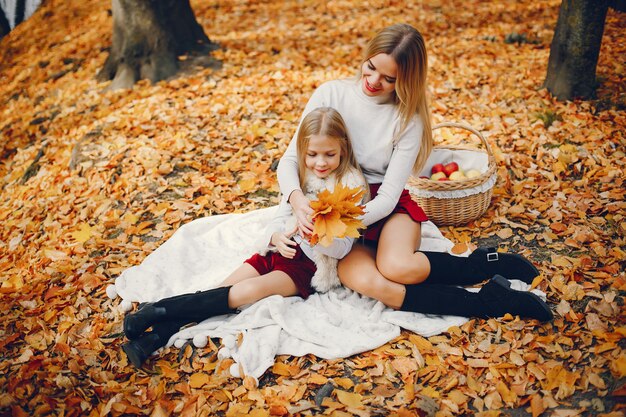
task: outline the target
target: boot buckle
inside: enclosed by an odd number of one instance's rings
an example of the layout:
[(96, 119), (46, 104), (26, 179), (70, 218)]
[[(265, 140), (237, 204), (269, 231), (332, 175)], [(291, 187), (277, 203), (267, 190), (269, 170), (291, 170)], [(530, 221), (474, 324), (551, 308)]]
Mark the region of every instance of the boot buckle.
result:
[(498, 253), (498, 252), (487, 253), (487, 261), (490, 262), (497, 261), (499, 260)]

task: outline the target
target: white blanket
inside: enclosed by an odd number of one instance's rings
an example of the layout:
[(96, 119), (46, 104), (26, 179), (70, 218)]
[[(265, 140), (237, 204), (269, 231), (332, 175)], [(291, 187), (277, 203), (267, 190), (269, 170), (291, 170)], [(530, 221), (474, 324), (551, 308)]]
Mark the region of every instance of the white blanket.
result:
[[(468, 318), (449, 316), (435, 316), (395, 311), (376, 301), (342, 287), (323, 294), (317, 293), (308, 298), (272, 296), (244, 308), (239, 314), (215, 317), (181, 331), (169, 340), (179, 348), (186, 340), (192, 340), (196, 346), (205, 346), (208, 337), (221, 337), (224, 346), (220, 352), (220, 357), (232, 357), (236, 363), (230, 368), (233, 375), (244, 377), (240, 373), (257, 378), (273, 365), (275, 356), (283, 354), (299, 356), (310, 354), (327, 359), (341, 358), (376, 348), (398, 336), (401, 327), (424, 336), (439, 334), (452, 326), (464, 324)], [(274, 214), (276, 206), (243, 214), (228, 214), (197, 219), (183, 226), (139, 265), (126, 270), (116, 279), (114, 288), (109, 293), (118, 293), (127, 309), (132, 302), (156, 301), (170, 296), (213, 288), (252, 254), (257, 239)], [(422, 250), (449, 252), (453, 245), (430, 221), (422, 226)], [(234, 341), (240, 334), (244, 336), (240, 345)], [(517, 289), (526, 284), (516, 281)]]

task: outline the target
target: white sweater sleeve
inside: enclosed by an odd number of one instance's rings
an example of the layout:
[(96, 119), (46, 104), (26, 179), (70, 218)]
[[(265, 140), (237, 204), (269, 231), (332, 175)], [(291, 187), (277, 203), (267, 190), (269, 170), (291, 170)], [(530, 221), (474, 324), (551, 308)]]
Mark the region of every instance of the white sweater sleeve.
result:
[(308, 242), (300, 236), (298, 235), (293, 237), (307, 255), (314, 252), (337, 259), (341, 259), (349, 253), (355, 240), (354, 238), (335, 238), (330, 246), (326, 247), (319, 244), (312, 247)]
[[(280, 160), (277, 169), (277, 177), (281, 193), (288, 198), (294, 190), (301, 190), (299, 182), (297, 151), (297, 135), (300, 127), (299, 125), (287, 148)], [(321, 88), (317, 88), (310, 98), (302, 114), (300, 124), (303, 118), (314, 109), (328, 105), (326, 100), (323, 96), (323, 92)]]
[(366, 227), (382, 219), (390, 214), (398, 203), (401, 194), (412, 171), (413, 166), (419, 152), (423, 129), (422, 123), (416, 120), (412, 122), (394, 147), (391, 158), (382, 183), (375, 198), (368, 202), (365, 207), (365, 213), (362, 220)]

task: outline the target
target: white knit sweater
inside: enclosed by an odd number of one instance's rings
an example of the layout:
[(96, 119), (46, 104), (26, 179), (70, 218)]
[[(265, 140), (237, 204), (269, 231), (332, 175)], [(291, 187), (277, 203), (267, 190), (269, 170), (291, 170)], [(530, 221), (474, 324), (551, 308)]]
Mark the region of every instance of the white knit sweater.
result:
[[(401, 126), (401, 122), (397, 107), (393, 102), (381, 102), (380, 98), (366, 96), (359, 83), (351, 80), (335, 80), (323, 84), (315, 90), (304, 110), (303, 117), (317, 107), (332, 107), (341, 114), (347, 126), (357, 160), (369, 184), (382, 183), (377, 196), (367, 203), (363, 223), (367, 226), (389, 215), (397, 203), (412, 170), (413, 165), (419, 152), (423, 129), (423, 125), (419, 115), (415, 116), (405, 131), (394, 141), (397, 132)], [(278, 166), (278, 179), (282, 194), (287, 197), (295, 190), (299, 189), (298, 170), (296, 151), (296, 132)]]

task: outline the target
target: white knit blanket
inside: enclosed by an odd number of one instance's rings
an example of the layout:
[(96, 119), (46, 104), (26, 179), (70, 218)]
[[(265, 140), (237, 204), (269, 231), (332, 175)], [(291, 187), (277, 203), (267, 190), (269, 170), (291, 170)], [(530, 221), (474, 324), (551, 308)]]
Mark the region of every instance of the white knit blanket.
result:
[[(170, 344), (180, 347), (190, 339), (199, 347), (206, 345), (207, 337), (222, 337), (223, 347), (219, 353), (220, 357), (232, 357), (236, 363), (230, 368), (233, 375), (243, 377), (242, 373), (257, 378), (273, 365), (275, 356), (284, 354), (298, 356), (310, 354), (327, 359), (342, 358), (376, 348), (397, 337), (401, 327), (425, 336), (438, 334), (453, 326), (462, 324), (468, 320), (462, 317), (425, 315), (391, 310), (381, 303), (342, 287), (323, 294), (317, 293), (304, 300), (299, 297), (272, 296), (246, 307), (238, 314), (215, 317), (181, 331), (170, 339)], [(183, 226), (139, 265), (126, 270), (116, 279), (114, 288), (107, 292), (113, 296), (116, 292), (122, 299), (122, 309), (130, 309), (130, 302), (156, 301), (162, 298), (216, 287), (223, 279), (253, 253), (256, 241), (274, 214), (276, 206), (247, 213), (213, 216), (195, 220)], [(449, 251), (453, 245), (430, 221), (422, 225), (422, 250), (437, 251)], [(243, 334), (243, 341), (239, 344), (234, 341)], [(527, 285), (516, 280), (516, 284)]]

